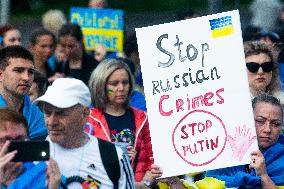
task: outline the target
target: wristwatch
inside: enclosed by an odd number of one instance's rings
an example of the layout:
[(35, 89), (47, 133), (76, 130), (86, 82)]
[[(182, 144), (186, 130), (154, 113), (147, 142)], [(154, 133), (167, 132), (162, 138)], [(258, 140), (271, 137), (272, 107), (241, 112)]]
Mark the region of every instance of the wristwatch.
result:
[(149, 180), (145, 179), (144, 181), (143, 179), (143, 183), (146, 187), (151, 188), (152, 184), (153, 183)]

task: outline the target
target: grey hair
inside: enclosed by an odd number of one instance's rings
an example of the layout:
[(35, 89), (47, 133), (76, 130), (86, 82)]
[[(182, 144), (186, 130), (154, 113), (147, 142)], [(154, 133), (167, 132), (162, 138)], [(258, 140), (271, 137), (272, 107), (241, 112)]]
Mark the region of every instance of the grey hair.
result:
[[(92, 105), (96, 108), (100, 108), (104, 109), (105, 108), (108, 101), (107, 93), (106, 88), (107, 82), (111, 74), (115, 71), (119, 69), (123, 69), (127, 71), (129, 78), (130, 87), (128, 97), (130, 98), (133, 89), (134, 83), (134, 78), (132, 74), (131, 73), (130, 69), (127, 64), (120, 60), (114, 59), (106, 59), (100, 63), (92, 73), (89, 80), (89, 86), (91, 93), (92, 101)], [(125, 106), (129, 106), (129, 100), (128, 100), (125, 105)]]
[(265, 93), (261, 93), (252, 100), (252, 106), (254, 111), (255, 111), (256, 105), (260, 103), (267, 103), (272, 105), (275, 106), (279, 107), (280, 111), (281, 109), (282, 116), (283, 118), (283, 108), (281, 104), (279, 99), (272, 95)]

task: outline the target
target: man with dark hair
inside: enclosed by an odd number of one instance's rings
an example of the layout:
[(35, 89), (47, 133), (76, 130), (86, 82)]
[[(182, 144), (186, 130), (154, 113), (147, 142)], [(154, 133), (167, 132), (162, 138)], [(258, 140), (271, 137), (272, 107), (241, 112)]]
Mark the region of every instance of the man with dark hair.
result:
[[(47, 164), (44, 162), (40, 162), (36, 164), (29, 162), (24, 163), (22, 162), (13, 162), (12, 159), (16, 156), (17, 151), (8, 152), (8, 147), (12, 141), (23, 141), (28, 139), (27, 132), (28, 127), (27, 122), (22, 114), (18, 112), (13, 109), (5, 107), (7, 108), (0, 108), (0, 188), (19, 189), (31, 188), (46, 189), (44, 188), (53, 189), (58, 189), (61, 182), (61, 177), (59, 169), (57, 164), (54, 160), (50, 160), (48, 168), (47, 170)], [(48, 182), (48, 188), (46, 185)]]
[(31, 86), (34, 79), (34, 68), (33, 57), (30, 52), (23, 47), (19, 46), (10, 46), (0, 50), (0, 107), (6, 107), (6, 106), (14, 108), (17, 111), (23, 114), (27, 121), (29, 126), (28, 131), (30, 139), (45, 138), (47, 134), (43, 115), (39, 108), (31, 103), (30, 98), (27, 96), (29, 92)]

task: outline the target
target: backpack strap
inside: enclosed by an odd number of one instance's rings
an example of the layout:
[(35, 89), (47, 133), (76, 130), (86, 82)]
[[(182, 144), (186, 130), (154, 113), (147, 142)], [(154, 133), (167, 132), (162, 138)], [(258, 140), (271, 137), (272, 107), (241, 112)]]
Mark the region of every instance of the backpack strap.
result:
[(118, 185), (120, 177), (120, 166), (118, 157), (115, 145), (109, 142), (105, 141), (101, 139), (98, 139), (99, 148), (102, 161), (105, 169), (109, 178), (112, 182), (114, 187), (114, 189), (118, 189)]

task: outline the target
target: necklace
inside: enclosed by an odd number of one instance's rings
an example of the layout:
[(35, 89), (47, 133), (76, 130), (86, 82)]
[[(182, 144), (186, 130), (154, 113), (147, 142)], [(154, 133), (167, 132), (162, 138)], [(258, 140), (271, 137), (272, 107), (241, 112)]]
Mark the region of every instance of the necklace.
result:
[(81, 172), (81, 168), (85, 152), (86, 152), (86, 148), (87, 148), (89, 144), (89, 140), (90, 140), (88, 136), (86, 135), (85, 134), (82, 141), (82, 145), (79, 147), (78, 148), (82, 148), (80, 150), (76, 149), (76, 148), (72, 149), (65, 148), (59, 145), (60, 144), (52, 143), (53, 149), (53, 157), (56, 161), (56, 148), (61, 148), (65, 151), (67, 152), (67, 156), (68, 156), (68, 152), (71, 150), (76, 150), (76, 153), (82, 154), (80, 155), (79, 166), (76, 176), (77, 175), (79, 176)]

